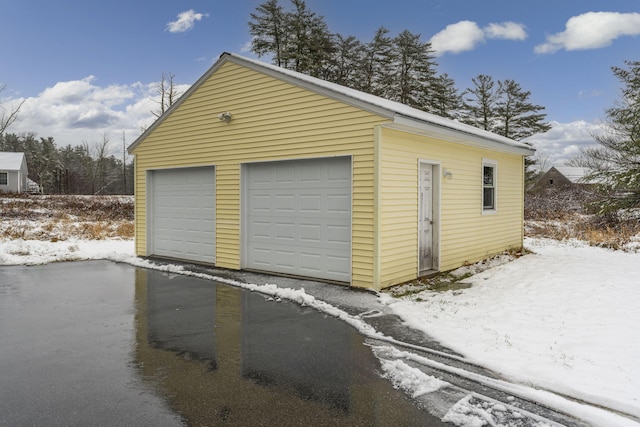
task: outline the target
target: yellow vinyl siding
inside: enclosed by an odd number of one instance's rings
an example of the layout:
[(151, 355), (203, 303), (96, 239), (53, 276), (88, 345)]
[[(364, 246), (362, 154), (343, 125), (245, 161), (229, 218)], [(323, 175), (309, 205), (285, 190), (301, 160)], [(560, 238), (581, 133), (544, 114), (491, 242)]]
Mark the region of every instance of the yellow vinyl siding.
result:
[[(375, 125), (384, 122), (385, 118), (323, 96), (233, 63), (224, 63), (133, 150), (136, 157), (136, 253), (147, 256), (146, 239), (146, 174), (148, 170), (171, 167), (214, 165), (216, 169), (216, 265), (237, 270), (241, 266), (240, 206), (241, 164), (247, 162), (347, 155), (353, 158), (352, 285), (371, 288), (373, 279), (373, 219), (374, 213), (373, 182), (374, 178), (373, 131)], [(232, 112), (231, 122), (227, 123), (218, 120), (217, 115), (226, 111)]]
[[(380, 138), (380, 156), (381, 172), (379, 242), (381, 263), (380, 268), (380, 286), (384, 288), (416, 277), (418, 268), (418, 160), (439, 162), (441, 171), (447, 169), (453, 173), (453, 179), (440, 178), (440, 250), (439, 269), (443, 271), (458, 267), (467, 262), (471, 263), (509, 248), (522, 246), (522, 216), (523, 156), (516, 154), (508, 154), (445, 141), (383, 127)], [(497, 161), (497, 213), (482, 215), (482, 158)]]

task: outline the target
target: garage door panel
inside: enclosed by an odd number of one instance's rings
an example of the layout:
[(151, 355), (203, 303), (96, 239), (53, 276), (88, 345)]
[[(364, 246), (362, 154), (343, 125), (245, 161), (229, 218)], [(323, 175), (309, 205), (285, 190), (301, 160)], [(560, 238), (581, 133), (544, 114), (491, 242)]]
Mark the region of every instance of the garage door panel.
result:
[(151, 193), (150, 216), (151, 220), (150, 241), (152, 255), (175, 258), (198, 262), (215, 263), (215, 175), (213, 167), (200, 167), (159, 170), (151, 172)]
[(341, 274), (345, 269), (350, 268), (350, 262), (343, 256), (327, 256), (327, 268), (330, 274)]
[(270, 271), (350, 282), (351, 260), (350, 256), (351, 226), (351, 158), (332, 158), (295, 161), (274, 162), (247, 165), (245, 195), (247, 203), (245, 222), (245, 267)]
[(322, 229), (321, 225), (317, 224), (309, 224), (301, 223), (299, 226), (299, 239), (305, 243), (312, 242), (316, 242), (321, 240), (321, 235)]
[(282, 185), (287, 183), (290, 184), (295, 184), (295, 165), (282, 165), (282, 167), (275, 171), (275, 182), (276, 182)]
[(350, 198), (345, 195), (341, 194), (330, 194), (326, 196), (327, 212), (331, 213), (332, 212), (341, 213), (350, 212), (351, 208), (351, 202)]
[(278, 267), (289, 271), (293, 271), (296, 266), (296, 260), (297, 254), (292, 250), (289, 251), (281, 249), (272, 251), (274, 265)]
[(322, 211), (322, 196), (318, 194), (303, 194), (299, 196), (300, 207), (299, 205), (300, 212), (311, 213), (313, 212), (318, 213)]
[(296, 202), (295, 196), (287, 194), (277, 194), (269, 199), (273, 205), (272, 209), (277, 215), (289, 213), (293, 214), (295, 210), (295, 206)]
[(345, 248), (350, 247), (350, 231), (349, 227), (342, 225), (329, 225), (326, 229), (326, 238), (329, 243), (336, 245), (341, 245)]
[(278, 239), (292, 242), (296, 240), (296, 232), (295, 225), (290, 223), (276, 223), (274, 228), (275, 234), (275, 238)]

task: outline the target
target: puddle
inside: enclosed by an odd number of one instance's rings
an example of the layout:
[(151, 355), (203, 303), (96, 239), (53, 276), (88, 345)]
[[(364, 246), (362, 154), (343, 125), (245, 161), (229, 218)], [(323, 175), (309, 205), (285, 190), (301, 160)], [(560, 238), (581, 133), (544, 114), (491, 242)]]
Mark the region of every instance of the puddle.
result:
[(355, 330), (336, 319), (286, 301), (276, 302), (263, 295), (191, 277), (167, 274), (104, 261), (56, 263), (42, 266), (0, 267), (0, 367), (0, 425), (36, 425), (59, 426), (73, 425), (200, 426), (337, 426), (442, 425), (439, 420), (422, 410), (380, 375), (380, 364)]
[(155, 271), (138, 269), (135, 275), (136, 327), (136, 346), (135, 355), (141, 377), (190, 425), (360, 425), (365, 426), (410, 425), (433, 425), (440, 422), (419, 409), (387, 381), (378, 376), (379, 364), (359, 334), (342, 322), (306, 307), (283, 301), (277, 302), (261, 294), (189, 277), (170, 275)]

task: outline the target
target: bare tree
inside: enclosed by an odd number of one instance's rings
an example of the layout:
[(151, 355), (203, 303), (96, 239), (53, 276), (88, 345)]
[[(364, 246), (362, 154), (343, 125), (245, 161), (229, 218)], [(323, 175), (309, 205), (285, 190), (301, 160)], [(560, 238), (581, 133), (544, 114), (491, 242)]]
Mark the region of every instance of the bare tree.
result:
[[(14, 123), (18, 116), (20, 110), (25, 101), (23, 100), (16, 106), (18, 107), (12, 106), (7, 110), (1, 104), (0, 107), (1, 112), (0, 119), (0, 135), (4, 134), (6, 129)], [(6, 85), (0, 85), (0, 93), (6, 89)]]
[(127, 186), (127, 182), (126, 178), (127, 172), (127, 166), (126, 168), (127, 162), (127, 154), (126, 143), (125, 132), (123, 129), (122, 134), (123, 151), (122, 172), (123, 186), (123, 190), (126, 194)]
[(95, 176), (97, 184), (97, 189), (93, 194), (99, 194), (103, 192), (106, 186), (110, 184), (107, 175), (106, 161), (108, 150), (108, 145), (110, 141), (109, 137), (106, 132), (103, 135), (102, 141), (96, 144), (95, 151), (95, 160), (94, 158), (95, 166)]
[(158, 110), (151, 111), (153, 115), (157, 118), (166, 112), (177, 100), (181, 95), (178, 91), (175, 84), (175, 74), (162, 72), (161, 80), (157, 85), (155, 94), (160, 97), (158, 101), (159, 106)]
[(549, 154), (543, 151), (538, 150), (536, 153), (534, 157), (534, 161), (538, 166), (540, 172), (543, 173), (547, 171), (551, 166), (550, 162), (550, 158)]

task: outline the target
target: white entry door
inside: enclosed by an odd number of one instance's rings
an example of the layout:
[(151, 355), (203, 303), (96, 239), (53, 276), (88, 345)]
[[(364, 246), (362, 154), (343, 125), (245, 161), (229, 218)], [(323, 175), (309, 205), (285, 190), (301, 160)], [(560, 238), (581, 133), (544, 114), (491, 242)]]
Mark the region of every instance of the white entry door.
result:
[(351, 282), (351, 159), (347, 157), (312, 159), (258, 163), (245, 165), (244, 174), (243, 199), (246, 206), (244, 219), (243, 264), (245, 268), (346, 282)]
[(430, 164), (420, 163), (419, 170), (419, 222), (418, 226), (419, 236), (419, 273), (422, 274), (434, 268), (433, 256), (434, 205), (433, 198), (434, 166)]

